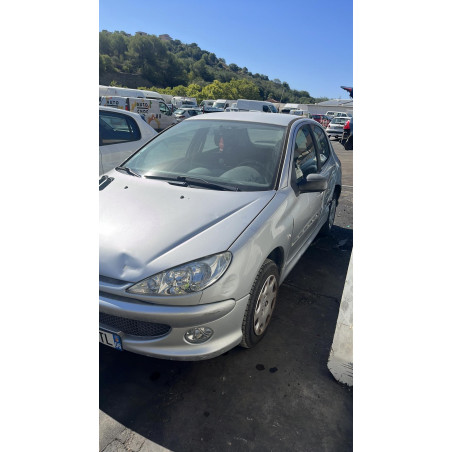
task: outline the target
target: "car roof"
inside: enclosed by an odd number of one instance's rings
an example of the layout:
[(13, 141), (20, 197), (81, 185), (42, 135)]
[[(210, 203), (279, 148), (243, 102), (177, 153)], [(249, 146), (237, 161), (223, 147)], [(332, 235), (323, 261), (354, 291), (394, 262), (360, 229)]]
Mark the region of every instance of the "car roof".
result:
[(205, 120), (218, 120), (239, 121), (243, 121), (268, 124), (286, 126), (290, 124), (294, 119), (315, 122), (305, 118), (295, 115), (274, 113), (254, 112), (249, 112), (219, 112), (211, 113), (190, 118), (190, 121), (194, 120), (198, 121)]
[(120, 113), (136, 118), (134, 119), (139, 118), (141, 119), (141, 117), (138, 113), (132, 112), (125, 110), (113, 107), (101, 106), (99, 106), (99, 109), (103, 111), (113, 112), (118, 113)]

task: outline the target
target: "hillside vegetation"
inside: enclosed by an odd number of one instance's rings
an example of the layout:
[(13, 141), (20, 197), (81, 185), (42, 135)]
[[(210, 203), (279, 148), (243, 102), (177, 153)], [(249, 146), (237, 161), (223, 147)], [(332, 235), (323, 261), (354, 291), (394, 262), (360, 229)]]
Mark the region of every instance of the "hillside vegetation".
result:
[(252, 74), (246, 67), (242, 68), (233, 63), (226, 64), (225, 60), (206, 50), (201, 50), (196, 43), (185, 44), (166, 35), (157, 36), (137, 31), (134, 36), (121, 31), (110, 32), (103, 29), (99, 35), (99, 59), (100, 83), (133, 88), (143, 88), (175, 96), (185, 96), (196, 97), (199, 101), (203, 99), (216, 99), (220, 98), (235, 99), (241, 98), (261, 100), (275, 100), (279, 102), (312, 103), (323, 101), (328, 98), (314, 98), (306, 91), (291, 90), (289, 84), (278, 79), (271, 80), (264, 74)]

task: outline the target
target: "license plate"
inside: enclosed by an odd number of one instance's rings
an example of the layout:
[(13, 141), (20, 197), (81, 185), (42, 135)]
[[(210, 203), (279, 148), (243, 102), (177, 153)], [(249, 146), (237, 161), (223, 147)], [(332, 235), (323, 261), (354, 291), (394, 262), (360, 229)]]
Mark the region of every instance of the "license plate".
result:
[(99, 342), (103, 344), (121, 351), (123, 350), (122, 347), (121, 337), (119, 335), (105, 331), (101, 330), (99, 330)]

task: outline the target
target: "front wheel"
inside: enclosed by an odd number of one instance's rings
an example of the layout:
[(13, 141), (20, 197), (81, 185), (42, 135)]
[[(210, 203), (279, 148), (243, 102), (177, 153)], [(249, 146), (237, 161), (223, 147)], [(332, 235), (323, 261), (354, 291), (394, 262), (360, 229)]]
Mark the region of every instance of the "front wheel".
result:
[(243, 337), (240, 345), (245, 348), (250, 348), (257, 344), (263, 337), (267, 331), (276, 302), (279, 285), (279, 272), (275, 263), (271, 260), (267, 259), (262, 266), (257, 275), (250, 293), (250, 297), (248, 303), (242, 325), (242, 329)]

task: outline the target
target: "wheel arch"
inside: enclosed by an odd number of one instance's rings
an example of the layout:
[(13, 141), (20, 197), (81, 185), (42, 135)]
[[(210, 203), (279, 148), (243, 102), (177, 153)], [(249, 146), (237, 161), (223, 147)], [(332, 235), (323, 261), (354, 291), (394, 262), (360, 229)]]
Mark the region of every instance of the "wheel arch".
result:
[(271, 260), (275, 263), (278, 268), (279, 274), (281, 275), (282, 270), (284, 263), (284, 252), (283, 248), (279, 246), (271, 251), (271, 252), (267, 257), (266, 259), (270, 259)]

